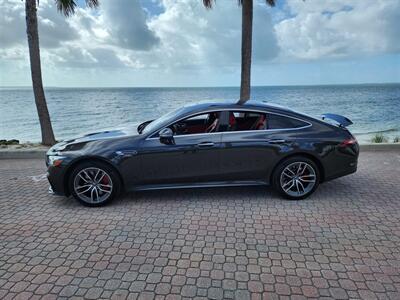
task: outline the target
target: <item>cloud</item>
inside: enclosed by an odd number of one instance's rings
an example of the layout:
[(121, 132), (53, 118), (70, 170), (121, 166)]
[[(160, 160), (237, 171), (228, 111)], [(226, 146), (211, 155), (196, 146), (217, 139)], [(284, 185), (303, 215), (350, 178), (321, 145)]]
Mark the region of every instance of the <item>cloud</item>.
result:
[[(208, 66), (227, 67), (238, 66), (240, 62), (241, 36), (241, 10), (236, 1), (217, 2), (211, 10), (206, 10), (201, 1), (184, 0), (180, 1), (164, 0), (162, 4), (164, 12), (155, 17), (150, 21), (149, 25), (158, 35), (162, 42), (158, 55), (165, 66), (169, 67)], [(264, 5), (262, 6), (255, 6), (254, 15), (254, 61), (273, 59), (277, 55), (278, 49), (271, 18)]]
[(109, 39), (118, 46), (132, 50), (149, 50), (159, 43), (159, 39), (154, 32), (150, 30), (147, 24), (147, 17), (145, 12), (141, 6), (138, 0), (124, 0), (114, 1), (106, 0), (101, 2), (101, 13), (104, 19), (104, 24), (111, 34)]
[(77, 47), (70, 46), (65, 48), (58, 51), (55, 56), (50, 58), (52, 60), (59, 66), (65, 68), (95, 68), (100, 66), (103, 68), (116, 68), (125, 66), (123, 62), (118, 58), (113, 50), (105, 48), (100, 48), (88, 50)]
[[(241, 9), (235, 0), (218, 0), (211, 10), (205, 9), (201, 0), (101, 0), (99, 9), (79, 7), (73, 17), (66, 18), (55, 9), (54, 0), (40, 0), (38, 15), (43, 74), (59, 74), (62, 69), (62, 75), (82, 86), (90, 73), (99, 81), (99, 85), (118, 79), (118, 85), (125, 84), (119, 80), (124, 73), (125, 82), (146, 85), (179, 85), (182, 81), (186, 85), (214, 85), (221, 81), (225, 86), (239, 83), (240, 73), (241, 30)], [(400, 0), (339, 0), (331, 1), (309, 0), (289, 0), (274, 8), (267, 7), (265, 0), (256, 0), (254, 5), (253, 44), (253, 69), (255, 74), (266, 74), (265, 69), (294, 62), (320, 62), (326, 60), (340, 60), (344, 58), (362, 58), (377, 55), (400, 52)], [(0, 64), (7, 76), (7, 82), (12, 82), (11, 78), (18, 78), (16, 68), (29, 79), (29, 58), (26, 38), (24, 0), (0, 0)], [(97, 74), (103, 74), (101, 79)]]
[[(70, 26), (79, 33), (80, 39), (64, 43), (61, 50), (54, 49), (52, 59), (57, 64), (78, 68), (108, 67), (158, 70), (163, 73), (173, 72), (173, 70), (220, 69), (237, 70), (240, 65), (241, 17), (241, 10), (235, 1), (224, 2), (224, 5), (217, 5), (211, 10), (206, 10), (201, 1), (191, 0), (185, 0), (177, 1), (167, 0), (160, 2), (160, 8), (157, 14), (150, 15), (136, 2), (129, 2), (131, 6), (124, 0), (119, 0), (118, 5), (114, 2), (104, 0), (100, 10), (96, 11), (81, 8), (77, 10), (76, 15), (69, 19)], [(255, 7), (254, 18), (254, 54), (253, 61), (267, 61), (277, 56), (278, 48), (273, 26), (267, 7), (264, 3)], [(103, 49), (103, 55), (99, 56), (98, 49)]]
[(54, 1), (48, 1), (46, 2), (41, 0), (39, 3), (38, 10), (39, 27), (40, 43), (41, 47), (46, 48), (55, 48), (60, 47), (63, 43), (79, 39), (79, 34), (77, 30), (73, 28), (67, 18), (62, 14), (57, 11)]
[(24, 8), (23, 2), (16, 0), (0, 0), (0, 42), (1, 48), (8, 48), (16, 45), (24, 41), (26, 44), (26, 37), (25, 28), (23, 25), (25, 21), (25, 17)]
[[(140, 6), (139, 1), (125, 0), (114, 1), (108, 0), (103, 0), (99, 9), (95, 10), (87, 8), (78, 8), (74, 16), (67, 18), (57, 11), (53, 0), (41, 0), (38, 7), (39, 38), (42, 58), (42, 64), (44, 68), (61, 66), (70, 68), (110, 68), (137, 67), (142, 65), (135, 59), (127, 59), (126, 51), (148, 51), (159, 43), (159, 38), (147, 26), (148, 18), (146, 13)], [(23, 64), (27, 64), (27, 44), (24, 1), (16, 0), (0, 0), (0, 8), (2, 12), (0, 16), (0, 59), (19, 61)]]
[[(236, 1), (217, 2), (212, 10), (205, 9), (200, 0), (164, 0), (158, 3), (159, 10), (155, 15), (143, 8), (138, 0), (103, 0), (98, 11), (80, 7), (72, 18), (66, 18), (57, 11), (53, 1), (41, 0), (38, 13), (40, 42), (44, 63), (80, 68), (108, 67), (146, 68), (167, 70), (187, 68), (237, 68), (240, 64), (241, 18), (241, 10)], [(254, 61), (267, 61), (277, 56), (279, 50), (270, 14), (267, 10), (267, 5), (254, 5)], [(26, 44), (24, 4), (18, 0), (0, 0), (2, 9), (7, 13), (0, 16), (0, 26), (6, 34), (2, 35), (2, 46), (17, 48)], [(16, 53), (15, 49), (9, 52)]]
[(382, 53), (396, 53), (400, 51), (400, 0), (359, 0), (349, 1), (345, 0), (325, 1), (308, 0), (304, 1), (289, 1), (287, 6), (290, 17), (276, 24), (275, 28), (280, 46), (282, 50), (282, 56), (304, 59), (339, 58), (364, 55), (372, 55)]
[[(38, 11), (38, 22), (40, 38), (40, 44), (42, 48), (54, 48), (58, 47), (64, 42), (78, 39), (79, 37), (78, 33), (73, 29), (65, 18), (65, 17), (58, 13), (54, 5), (54, 1), (43, 0), (39, 2)], [(0, 0), (0, 9), (2, 13), (0, 15), (0, 43), (3, 48), (9, 48), (18, 45), (27, 45), (26, 38), (25, 12), (24, 1), (16, 0)]]

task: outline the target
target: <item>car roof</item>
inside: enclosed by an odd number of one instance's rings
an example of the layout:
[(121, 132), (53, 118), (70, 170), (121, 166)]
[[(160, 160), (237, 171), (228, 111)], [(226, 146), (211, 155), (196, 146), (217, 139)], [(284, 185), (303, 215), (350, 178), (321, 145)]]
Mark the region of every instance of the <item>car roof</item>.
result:
[(237, 101), (227, 100), (222, 100), (220, 101), (203, 101), (195, 103), (188, 104), (184, 107), (186, 112), (192, 112), (213, 109), (261, 109), (265, 110), (266, 109), (274, 111), (278, 111), (293, 112), (292, 110), (286, 107), (277, 104), (264, 101), (250, 100), (242, 104), (238, 104)]

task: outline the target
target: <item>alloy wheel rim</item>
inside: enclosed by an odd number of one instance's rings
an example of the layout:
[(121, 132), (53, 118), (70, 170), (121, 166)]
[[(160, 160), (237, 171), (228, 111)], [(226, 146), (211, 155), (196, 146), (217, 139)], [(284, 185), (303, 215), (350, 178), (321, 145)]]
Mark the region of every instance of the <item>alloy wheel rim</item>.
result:
[(86, 202), (91, 204), (104, 202), (109, 198), (113, 190), (113, 185), (112, 180), (109, 174), (105, 171), (99, 168), (92, 167), (81, 170), (75, 177), (74, 180), (74, 190), (77, 196), (82, 200)]
[(295, 197), (300, 197), (305, 195), (311, 191), (314, 187), (316, 183), (316, 173), (314, 169), (310, 164), (303, 162), (294, 162), (285, 167), (281, 174), (280, 179), (280, 184), (283, 191), (290, 196)]

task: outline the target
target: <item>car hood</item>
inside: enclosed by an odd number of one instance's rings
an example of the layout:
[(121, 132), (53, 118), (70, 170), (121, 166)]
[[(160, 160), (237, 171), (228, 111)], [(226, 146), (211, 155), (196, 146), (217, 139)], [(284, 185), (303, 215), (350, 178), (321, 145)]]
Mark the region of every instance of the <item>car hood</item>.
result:
[(113, 140), (115, 140), (126, 137), (134, 137), (139, 135), (135, 126), (127, 127), (113, 130), (109, 130), (92, 133), (87, 134), (77, 138), (65, 140), (61, 142), (57, 143), (57, 144), (50, 148), (49, 152), (54, 152), (73, 151), (80, 150), (86, 145), (91, 142)]

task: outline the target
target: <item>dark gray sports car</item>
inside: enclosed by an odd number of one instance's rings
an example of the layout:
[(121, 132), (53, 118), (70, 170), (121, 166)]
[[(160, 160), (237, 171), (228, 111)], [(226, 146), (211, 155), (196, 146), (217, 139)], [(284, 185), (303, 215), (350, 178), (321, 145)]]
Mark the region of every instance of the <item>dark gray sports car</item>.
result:
[(356, 172), (359, 149), (357, 141), (346, 128), (352, 122), (346, 118), (332, 113), (323, 116), (325, 120), (320, 120), (274, 105), (251, 101), (243, 105), (232, 103), (203, 103), (186, 106), (166, 114), (160, 118), (142, 123), (133, 133), (128, 130), (116, 130), (89, 134), (80, 138), (64, 141), (53, 146), (47, 153), (46, 161), (51, 192), (60, 195), (72, 195), (84, 205), (97, 206), (107, 204), (122, 191), (159, 189), (254, 185), (272, 185), (287, 199), (302, 199), (313, 193), (321, 182)]

